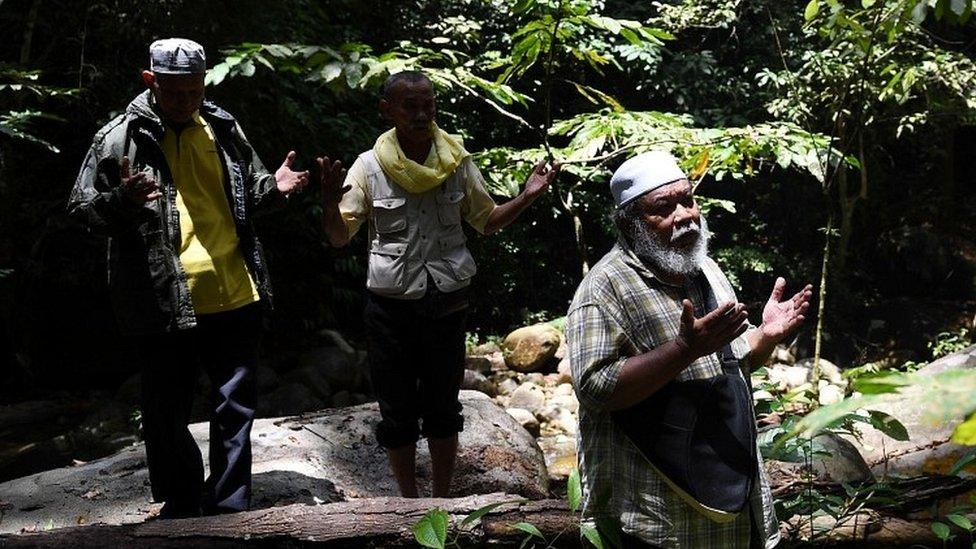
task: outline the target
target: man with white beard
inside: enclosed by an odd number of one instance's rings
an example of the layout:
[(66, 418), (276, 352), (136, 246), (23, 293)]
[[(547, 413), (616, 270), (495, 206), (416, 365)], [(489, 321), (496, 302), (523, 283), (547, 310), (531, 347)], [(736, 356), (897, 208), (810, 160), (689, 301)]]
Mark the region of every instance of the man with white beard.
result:
[[(655, 150), (627, 160), (613, 175), (610, 186), (616, 208), (612, 216), (620, 235), (617, 243), (583, 280), (568, 311), (566, 331), (574, 384), (580, 401), (579, 460), (584, 489), (584, 522), (611, 537), (621, 534), (622, 547), (715, 548), (773, 547), (780, 540), (769, 487), (755, 443), (755, 422), (746, 378), (749, 368), (765, 363), (775, 345), (797, 329), (803, 321), (813, 289), (808, 285), (788, 300), (781, 299), (787, 284), (782, 277), (776, 280), (758, 327), (751, 326), (744, 306), (738, 302), (726, 276), (707, 255), (708, 229), (696, 203), (690, 182), (669, 153)], [(728, 471), (718, 469), (728, 452), (744, 453), (749, 459), (737, 471), (743, 482), (708, 487), (707, 483)], [(664, 438), (671, 424), (661, 419), (678, 411), (698, 418), (675, 432), (686, 433), (683, 445)], [(711, 401), (726, 399), (724, 408)], [(729, 498), (738, 504), (725, 506)]]

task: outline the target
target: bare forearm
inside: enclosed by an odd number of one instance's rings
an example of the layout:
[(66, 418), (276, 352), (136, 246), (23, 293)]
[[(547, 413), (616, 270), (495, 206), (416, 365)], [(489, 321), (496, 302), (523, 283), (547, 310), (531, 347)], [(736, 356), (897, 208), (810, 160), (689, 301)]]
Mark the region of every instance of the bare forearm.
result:
[(624, 409), (635, 405), (647, 398), (660, 389), (687, 367), (695, 359), (688, 348), (675, 339), (646, 353), (629, 358), (623, 364), (614, 390), (607, 403), (607, 409), (612, 410)]
[(492, 234), (505, 227), (515, 221), (518, 217), (536, 198), (524, 192), (509, 201), (495, 207), (489, 216), (485, 226), (485, 234)]
[(745, 334), (750, 349), (748, 363), (747, 365), (750, 371), (766, 363), (770, 356), (777, 342), (770, 338), (764, 337), (761, 328), (755, 328)]
[(339, 211), (338, 207), (325, 207), (323, 214), (323, 228), (332, 247), (343, 247), (348, 243), (349, 239), (348, 229)]

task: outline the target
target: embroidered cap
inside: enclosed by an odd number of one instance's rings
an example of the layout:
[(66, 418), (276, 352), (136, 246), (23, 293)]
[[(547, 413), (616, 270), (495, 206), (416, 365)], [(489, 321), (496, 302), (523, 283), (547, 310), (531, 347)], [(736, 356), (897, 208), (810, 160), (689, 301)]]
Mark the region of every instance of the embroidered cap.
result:
[(620, 208), (642, 195), (661, 187), (687, 177), (678, 165), (676, 159), (669, 152), (657, 150), (640, 154), (625, 161), (614, 173), (610, 182), (610, 187), (616, 208)]
[(155, 73), (166, 74), (202, 74), (206, 72), (206, 61), (204, 49), (201, 45), (191, 40), (179, 38), (168, 38), (153, 42), (150, 46), (150, 70)]

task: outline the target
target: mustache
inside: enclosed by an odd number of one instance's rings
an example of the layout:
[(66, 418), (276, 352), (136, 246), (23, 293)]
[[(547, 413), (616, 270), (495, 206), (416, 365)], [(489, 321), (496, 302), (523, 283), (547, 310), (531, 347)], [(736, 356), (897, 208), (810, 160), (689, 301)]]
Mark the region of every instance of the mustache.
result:
[(671, 244), (689, 234), (694, 234), (700, 236), (701, 232), (701, 228), (698, 223), (692, 222), (689, 224), (684, 226), (676, 227), (673, 229), (671, 237)]

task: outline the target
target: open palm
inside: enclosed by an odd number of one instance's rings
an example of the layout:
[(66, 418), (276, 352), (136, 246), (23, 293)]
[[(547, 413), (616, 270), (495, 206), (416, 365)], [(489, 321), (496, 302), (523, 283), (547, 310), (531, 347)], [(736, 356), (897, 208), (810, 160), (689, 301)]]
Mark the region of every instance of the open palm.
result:
[(780, 341), (795, 330), (805, 319), (805, 314), (808, 308), (812, 294), (812, 286), (808, 285), (787, 300), (781, 302), (786, 285), (785, 279), (778, 277), (769, 298), (763, 309), (761, 330), (764, 337), (769, 338), (774, 341)]

